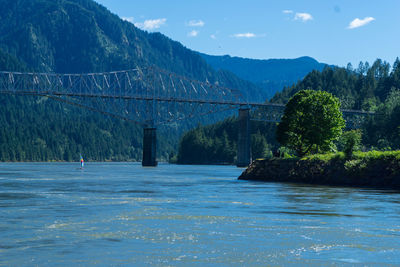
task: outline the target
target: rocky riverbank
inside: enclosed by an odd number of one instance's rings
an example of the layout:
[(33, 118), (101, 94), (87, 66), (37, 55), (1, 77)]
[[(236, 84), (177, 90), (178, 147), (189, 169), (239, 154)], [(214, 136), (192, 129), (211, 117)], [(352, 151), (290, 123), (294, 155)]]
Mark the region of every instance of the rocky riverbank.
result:
[(400, 189), (400, 151), (381, 152), (373, 151), (364, 153), (360, 152), (355, 153), (351, 159), (346, 159), (343, 153), (339, 153), (326, 155), (319, 155), (307, 157), (299, 159), (286, 159), (276, 158), (255, 160), (242, 174), (238, 179), (249, 180), (302, 183), (325, 185), (366, 187)]

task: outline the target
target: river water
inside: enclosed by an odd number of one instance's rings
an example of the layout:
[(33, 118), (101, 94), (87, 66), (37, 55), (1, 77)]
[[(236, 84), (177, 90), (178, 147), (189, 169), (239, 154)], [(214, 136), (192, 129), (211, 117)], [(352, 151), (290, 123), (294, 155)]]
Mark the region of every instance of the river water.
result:
[(300, 265), (313, 266), (400, 266), (400, 194), (396, 192), (364, 189), (240, 181), (236, 179), (243, 170), (232, 166), (181, 166), (162, 164), (156, 168), (144, 168), (134, 163), (87, 163), (84, 170), (78, 170), (79, 164), (63, 163), (2, 163), (0, 167), (0, 266), (150, 266), (296, 266)]

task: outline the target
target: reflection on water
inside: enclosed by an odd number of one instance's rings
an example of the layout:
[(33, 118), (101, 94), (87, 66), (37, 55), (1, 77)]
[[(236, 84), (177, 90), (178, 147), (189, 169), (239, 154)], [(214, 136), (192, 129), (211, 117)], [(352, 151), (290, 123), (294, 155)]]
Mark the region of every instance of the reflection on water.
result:
[(108, 265), (161, 266), (229, 266), (304, 265), (316, 266), (327, 265), (400, 265), (400, 194), (396, 192), (348, 188), (240, 181), (236, 180), (242, 170), (229, 166), (177, 166), (162, 164), (157, 168), (142, 168), (139, 164), (125, 163), (88, 163), (84, 170), (75, 169), (77, 164), (21, 164), (0, 164), (0, 266)]

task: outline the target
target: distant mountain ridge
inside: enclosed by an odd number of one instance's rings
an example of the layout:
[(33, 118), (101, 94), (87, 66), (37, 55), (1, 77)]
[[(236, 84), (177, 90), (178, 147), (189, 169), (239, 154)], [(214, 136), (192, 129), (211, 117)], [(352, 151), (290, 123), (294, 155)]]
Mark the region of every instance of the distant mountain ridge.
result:
[(322, 71), (328, 64), (321, 63), (310, 57), (302, 57), (294, 59), (270, 59), (264, 60), (236, 57), (232, 57), (227, 55), (223, 56), (213, 56), (204, 54), (200, 54), (207, 62), (209, 64), (217, 70), (228, 70), (241, 78), (256, 84), (264, 89), (269, 99), (276, 93), (282, 90), (286, 86), (290, 86), (302, 79), (309, 73), (314, 70)]

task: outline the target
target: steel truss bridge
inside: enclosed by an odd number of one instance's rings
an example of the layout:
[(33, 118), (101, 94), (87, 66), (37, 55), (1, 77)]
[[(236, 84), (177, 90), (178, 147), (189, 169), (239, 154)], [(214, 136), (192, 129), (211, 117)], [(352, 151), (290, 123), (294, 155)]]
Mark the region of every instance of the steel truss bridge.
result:
[[(138, 68), (138, 67), (130, 70), (99, 73), (76, 74), (0, 72), (0, 94), (8, 94), (42, 96), (93, 111), (142, 125), (144, 129), (143, 152), (143, 166), (156, 166), (156, 127), (160, 125), (187, 119), (198, 116), (239, 109), (239, 123), (238, 166), (246, 166), (251, 162), (250, 149), (250, 119), (254, 120), (272, 122), (279, 122), (286, 105), (280, 104), (249, 102), (247, 97), (237, 90), (232, 89), (207, 81), (200, 81), (183, 76), (155, 67)], [(369, 112), (354, 110), (341, 110), (350, 129), (359, 127), (366, 115), (373, 114)]]

